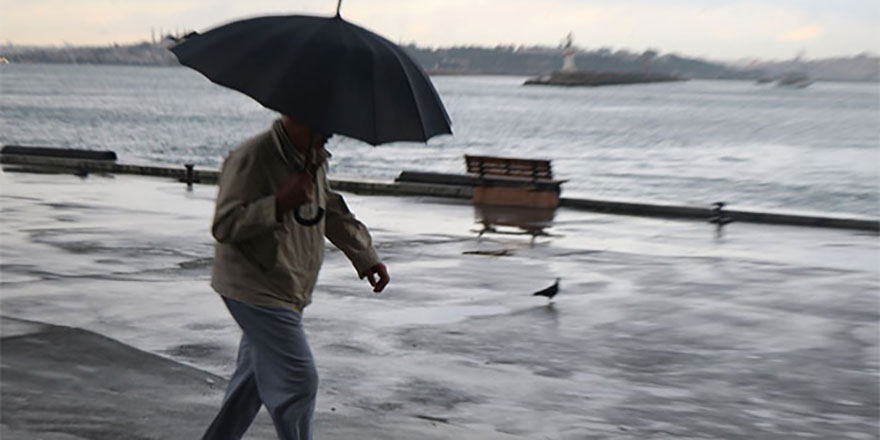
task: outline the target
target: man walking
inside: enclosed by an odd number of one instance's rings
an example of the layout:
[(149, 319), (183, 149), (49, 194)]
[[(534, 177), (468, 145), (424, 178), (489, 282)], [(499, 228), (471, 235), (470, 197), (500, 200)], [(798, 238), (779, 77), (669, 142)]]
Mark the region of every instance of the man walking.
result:
[[(223, 299), (232, 316), (243, 330), (236, 369), (229, 383), (222, 407), (202, 438), (208, 440), (241, 439), (263, 404), (268, 409), (280, 440), (311, 439), (311, 428), (318, 383), (317, 370), (302, 327), (302, 311), (309, 304), (323, 258), (325, 236), (348, 257), (361, 278), (366, 277), (377, 294), (390, 282), (387, 269), (380, 261), (366, 227), (349, 211), (342, 197), (330, 189), (326, 175), (328, 154), (324, 147), (328, 136), (289, 116), (282, 116), (269, 130), (247, 141), (231, 152), (222, 168), (212, 232), (216, 240), (211, 286)], [(317, 219), (314, 225), (301, 224), (293, 212)]]

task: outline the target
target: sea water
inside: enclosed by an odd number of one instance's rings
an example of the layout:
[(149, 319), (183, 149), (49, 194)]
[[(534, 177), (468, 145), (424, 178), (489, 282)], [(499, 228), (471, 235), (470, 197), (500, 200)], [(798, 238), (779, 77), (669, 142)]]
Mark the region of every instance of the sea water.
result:
[[(504, 76), (437, 76), (432, 78), (453, 122), (454, 136), (438, 136), (426, 143), (395, 143), (376, 147), (338, 136), (330, 141), (332, 175), (389, 181), (404, 170), (463, 173), (463, 154), (474, 154), (551, 159), (556, 177), (566, 180), (562, 196), (621, 199), (706, 206), (719, 200), (736, 207), (880, 217), (880, 89), (876, 83), (818, 82), (805, 89), (780, 88), (746, 81), (693, 81), (593, 88), (562, 88), (522, 85), (525, 78)], [(0, 144), (9, 144), (114, 150), (123, 163), (182, 165), (189, 162), (201, 167), (219, 167), (225, 154), (245, 139), (267, 128), (276, 115), (243, 95), (211, 83), (196, 72), (182, 67), (154, 67), (16, 64), (0, 66)]]

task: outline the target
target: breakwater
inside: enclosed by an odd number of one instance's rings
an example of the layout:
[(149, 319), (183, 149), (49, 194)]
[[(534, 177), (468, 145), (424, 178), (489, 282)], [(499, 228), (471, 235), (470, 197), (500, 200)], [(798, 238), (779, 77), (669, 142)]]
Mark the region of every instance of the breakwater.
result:
[(577, 71), (575, 72), (554, 72), (548, 75), (544, 75), (528, 79), (524, 83), (524, 85), (539, 85), (573, 87), (578, 86), (594, 87), (603, 86), (637, 84), (664, 82), (684, 81), (686, 79), (675, 76), (643, 73), (630, 73), (596, 72)]

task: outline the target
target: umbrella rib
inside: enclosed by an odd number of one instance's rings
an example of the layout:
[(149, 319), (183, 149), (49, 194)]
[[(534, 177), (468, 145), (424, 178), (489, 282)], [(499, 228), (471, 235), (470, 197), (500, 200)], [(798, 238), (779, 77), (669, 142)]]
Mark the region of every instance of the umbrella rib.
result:
[(408, 80), (407, 83), (417, 112), (423, 139), (426, 144), (428, 139), (425, 127), (425, 120), (423, 120), (423, 114), (420, 100), (416, 98), (416, 93), (413, 87), (413, 82), (409, 72), (404, 66), (405, 61), (393, 47), (392, 51), (400, 62), (400, 66)]
[[(414, 74), (421, 75), (428, 92), (432, 94), (434, 98), (433, 104), (440, 106), (437, 108), (443, 117), (449, 131), (438, 131), (429, 135), (425, 124), (429, 121), (421, 118), (422, 110), (422, 100), (414, 99), (420, 116), (419, 120), (422, 122), (422, 131), (425, 143), (427, 143), (428, 138), (439, 133), (451, 133), (451, 121), (448, 114), (442, 104), (442, 101), (429, 76), (410, 58), (403, 52), (403, 49), (386, 40), (383, 44), (391, 45), (393, 49), (396, 49), (395, 54), (401, 62), (401, 66), (408, 65), (414, 70)], [(410, 70), (403, 68), (407, 78), (411, 78), (411, 74)], [(413, 93), (415, 99), (416, 96), (412, 87), (413, 82), (410, 80), (410, 88)]]
[(405, 60), (398, 51), (403, 51), (400, 48), (375, 34), (377, 42), (378, 41), (393, 53), (399, 62), (399, 67), (403, 72), (407, 79), (407, 84), (410, 90), (410, 94), (415, 105), (416, 111), (418, 115), (418, 119), (422, 135), (423, 141), (427, 144), (427, 135), (425, 127), (425, 122), (422, 117), (421, 102), (416, 98), (416, 94), (412, 84), (412, 78), (409, 72), (405, 67)]
[[(271, 88), (274, 90), (278, 90), (283, 89), (283, 84), (289, 81), (291, 69), (293, 65), (303, 62), (299, 59), (297, 57), (291, 56), (285, 65), (285, 68), (280, 70), (287, 72), (276, 79), (275, 85)], [(309, 41), (314, 38), (323, 29), (318, 27), (309, 34), (300, 40)], [(301, 115), (287, 115), (290, 116), (295, 116), (299, 117)]]
[[(371, 87), (373, 114), (373, 121), (372, 126), (374, 147), (379, 143), (378, 123), (377, 121), (378, 111), (376, 95), (376, 86)], [(364, 43), (365, 47), (370, 48), (370, 45), (365, 36), (362, 32), (351, 32), (355, 35)], [(372, 76), (371, 84), (375, 85), (375, 63), (372, 57), (370, 59), (371, 67), (370, 71)]]

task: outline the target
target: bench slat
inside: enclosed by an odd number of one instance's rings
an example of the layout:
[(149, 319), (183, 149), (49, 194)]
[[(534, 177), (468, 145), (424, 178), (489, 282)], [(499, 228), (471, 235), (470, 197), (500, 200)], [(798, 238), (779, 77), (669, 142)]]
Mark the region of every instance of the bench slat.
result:
[(514, 176), (519, 177), (526, 177), (538, 179), (552, 179), (552, 170), (549, 160), (531, 159), (510, 158), (487, 156), (475, 156), (465, 155), (467, 173), (483, 175)]

